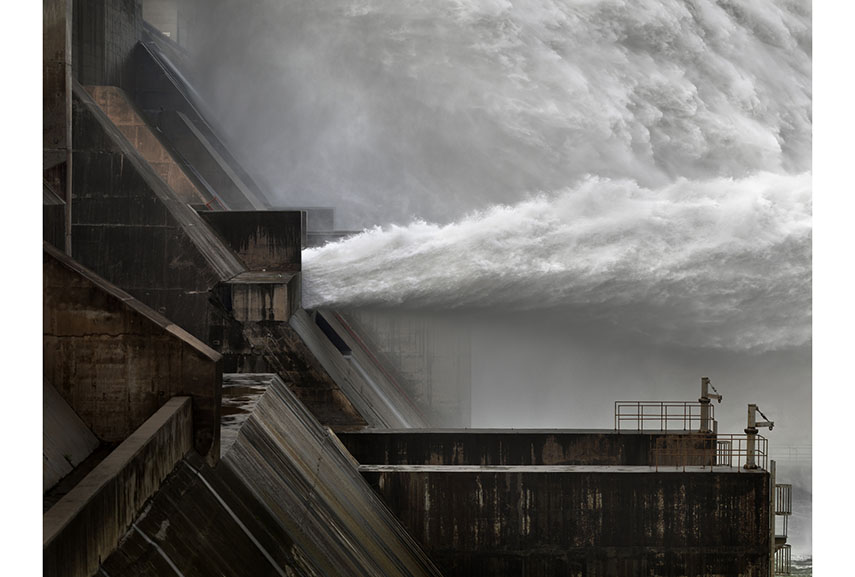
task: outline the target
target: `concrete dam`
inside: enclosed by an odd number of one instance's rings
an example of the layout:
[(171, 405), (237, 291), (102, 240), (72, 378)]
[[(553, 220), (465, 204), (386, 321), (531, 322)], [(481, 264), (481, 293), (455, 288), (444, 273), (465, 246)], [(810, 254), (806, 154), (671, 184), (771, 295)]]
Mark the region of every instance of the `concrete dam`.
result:
[(186, 54), (179, 42), (145, 20), (149, 17), (176, 29), (191, 27), (171, 1), (44, 0), (43, 327), (43, 567), (45, 576), (505, 576), (770, 576), (789, 573), (788, 516), (791, 512), (790, 486), (778, 482), (761, 427), (772, 425), (753, 404), (745, 431), (718, 432), (713, 402), (721, 399), (706, 379), (686, 385), (686, 400), (615, 402), (615, 421), (599, 429), (472, 429), (471, 425), (470, 354), (468, 339), (436, 319), (392, 311), (309, 309), (302, 308), (301, 249), (344, 237), (330, 207), (280, 206), (241, 164), (183, 72)]

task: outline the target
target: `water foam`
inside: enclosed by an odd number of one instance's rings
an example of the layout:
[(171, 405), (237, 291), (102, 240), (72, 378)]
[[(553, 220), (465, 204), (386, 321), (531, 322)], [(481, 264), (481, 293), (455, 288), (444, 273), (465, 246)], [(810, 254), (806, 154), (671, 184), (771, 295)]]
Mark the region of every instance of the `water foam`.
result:
[(304, 251), (304, 306), (400, 306), (437, 309), (493, 309), (497, 311), (551, 309), (571, 320), (586, 318), (614, 324), (663, 341), (704, 346), (766, 349), (803, 344), (810, 339), (811, 227), (811, 174), (789, 175), (762, 173), (741, 179), (681, 180), (658, 189), (645, 188), (632, 181), (591, 177), (578, 187), (538, 196), (511, 206), (495, 206), (444, 226), (421, 221), (405, 226), (376, 227), (342, 242)]

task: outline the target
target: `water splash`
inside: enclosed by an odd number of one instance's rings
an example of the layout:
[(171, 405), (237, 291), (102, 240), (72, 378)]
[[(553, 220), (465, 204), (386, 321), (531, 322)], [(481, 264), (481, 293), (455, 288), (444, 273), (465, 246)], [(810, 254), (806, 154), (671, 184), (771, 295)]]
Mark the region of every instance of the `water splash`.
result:
[(199, 24), (210, 35), (196, 46), (200, 85), (232, 136), (287, 205), (334, 205), (342, 228), (382, 224), (348, 241), (304, 254), (307, 306), (397, 305), (448, 310), (549, 310), (568, 319), (607, 323), (664, 342), (741, 349), (769, 349), (805, 344), (810, 338), (811, 4), (803, 0), (517, 0), (332, 0), (307, 4), (259, 0), (252, 10), (225, 1), (205, 1)]
[(731, 348), (774, 348), (804, 344), (810, 337), (811, 193), (809, 173), (792, 176), (762, 173), (744, 179), (681, 180), (658, 189), (645, 188), (632, 181), (590, 177), (577, 188), (537, 196), (512, 206), (495, 206), (444, 226), (425, 222), (368, 230), (348, 240), (303, 252), (305, 306), (399, 306), (438, 309), (491, 309), (497, 311), (551, 309), (570, 320), (592, 320), (613, 324), (667, 342)]

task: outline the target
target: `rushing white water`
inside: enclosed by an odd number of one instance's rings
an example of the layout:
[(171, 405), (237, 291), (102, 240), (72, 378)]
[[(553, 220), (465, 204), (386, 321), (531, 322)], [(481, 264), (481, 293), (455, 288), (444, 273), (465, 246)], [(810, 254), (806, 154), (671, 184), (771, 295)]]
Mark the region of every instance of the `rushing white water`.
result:
[(811, 6), (807, 0), (518, 0), (335, 0), (300, 3), (265, 0), (254, 10), (209, 2), (203, 16), (212, 35), (199, 48), (198, 66), (217, 70), (202, 76), (202, 90), (225, 112), (223, 121), (251, 160), (277, 186), (285, 204), (332, 205), (343, 227), (383, 224), (343, 243), (304, 252), (305, 306), (396, 305), (442, 309), (548, 309), (564, 316), (606, 322), (668, 342), (739, 349), (770, 349), (803, 344), (810, 339)]
[(764, 173), (738, 180), (680, 181), (659, 189), (645, 189), (632, 182), (591, 178), (576, 188), (552, 195), (542, 195), (513, 206), (498, 206), (444, 226), (422, 222), (367, 231), (350, 240), (303, 253), (306, 276), (304, 301), (307, 305), (348, 306), (387, 304), (434, 308), (554, 309), (569, 314), (607, 321), (663, 339), (692, 345), (767, 348), (804, 343), (810, 336), (810, 175), (784, 176)]

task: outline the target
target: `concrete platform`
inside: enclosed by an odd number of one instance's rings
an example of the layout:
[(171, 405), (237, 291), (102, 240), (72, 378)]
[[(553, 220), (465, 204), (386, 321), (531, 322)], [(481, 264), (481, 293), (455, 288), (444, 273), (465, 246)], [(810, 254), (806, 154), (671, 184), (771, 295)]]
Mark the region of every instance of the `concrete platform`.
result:
[(585, 465), (360, 465), (358, 470), (362, 473), (389, 473), (393, 472), (410, 473), (440, 473), (444, 474), (467, 473), (486, 473), (490, 474), (503, 473), (528, 473), (544, 474), (567, 473), (596, 473), (611, 474), (630, 473), (634, 474), (645, 473), (667, 474), (672, 473), (704, 473), (709, 474), (736, 473), (750, 475), (769, 474), (761, 469), (744, 469), (740, 467), (714, 466), (701, 466), (689, 465), (684, 467), (666, 466), (633, 466), (623, 465), (607, 466)]
[(676, 463), (673, 455), (685, 452), (698, 456), (694, 464), (713, 463), (716, 444), (712, 435), (689, 431), (649, 431), (633, 432), (597, 429), (455, 429), (381, 430), (377, 429), (341, 434), (341, 441), (362, 465), (582, 465), (605, 466), (649, 466)]

